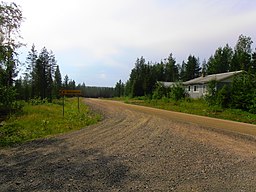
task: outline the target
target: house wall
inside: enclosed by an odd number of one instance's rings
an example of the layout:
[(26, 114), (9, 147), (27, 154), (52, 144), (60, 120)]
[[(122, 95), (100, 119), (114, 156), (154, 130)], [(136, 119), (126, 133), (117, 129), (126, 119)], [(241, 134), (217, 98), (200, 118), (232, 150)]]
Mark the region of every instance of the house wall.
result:
[(185, 88), (187, 92), (191, 98), (200, 98), (204, 96), (207, 92), (207, 85), (203, 84), (197, 84), (193, 85), (186, 86), (186, 88)]
[[(200, 98), (206, 95), (207, 93), (207, 84), (196, 84), (194, 85), (187, 85), (185, 88), (187, 92), (191, 98)], [(225, 85), (229, 86), (231, 83), (233, 79), (234, 78), (229, 78), (217, 83), (217, 85), (216, 89), (220, 89)], [(196, 85), (196, 89), (195, 87)]]
[[(200, 84), (196, 84), (186, 85), (185, 88), (186, 91), (191, 98), (200, 98), (206, 95), (207, 93), (207, 83), (202, 81), (201, 82), (197, 82)], [(219, 90), (225, 85), (230, 86), (234, 78), (234, 76), (232, 76), (230, 77), (217, 82), (217, 84), (216, 89)], [(196, 89), (194, 88), (196, 85)]]

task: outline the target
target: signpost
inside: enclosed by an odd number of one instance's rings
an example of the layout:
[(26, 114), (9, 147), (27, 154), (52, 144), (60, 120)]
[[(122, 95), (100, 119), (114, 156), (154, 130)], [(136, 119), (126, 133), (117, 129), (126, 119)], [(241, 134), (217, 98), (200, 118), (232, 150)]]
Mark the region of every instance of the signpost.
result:
[(60, 95), (63, 96), (63, 118), (64, 116), (64, 110), (65, 100), (65, 96), (77, 96), (78, 98), (78, 111), (80, 111), (79, 96), (83, 95), (81, 94), (81, 90), (60, 90)]
[(60, 95), (65, 96), (69, 95), (70, 96), (81, 96), (81, 90), (60, 90)]

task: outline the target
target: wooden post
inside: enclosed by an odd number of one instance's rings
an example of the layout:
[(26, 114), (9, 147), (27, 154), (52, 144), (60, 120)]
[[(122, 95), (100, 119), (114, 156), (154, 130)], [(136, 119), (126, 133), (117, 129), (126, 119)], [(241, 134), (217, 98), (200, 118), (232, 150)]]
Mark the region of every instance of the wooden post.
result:
[(79, 95), (78, 97), (78, 112), (80, 112), (80, 108), (79, 99)]
[(65, 96), (63, 94), (63, 118), (64, 116), (64, 110), (65, 100)]
[(81, 94), (81, 90), (61, 90), (59, 91), (60, 95), (64, 96), (63, 97), (63, 118), (64, 116), (64, 112), (65, 98), (66, 95), (73, 96), (78, 96), (78, 112), (80, 112), (80, 108), (79, 97)]

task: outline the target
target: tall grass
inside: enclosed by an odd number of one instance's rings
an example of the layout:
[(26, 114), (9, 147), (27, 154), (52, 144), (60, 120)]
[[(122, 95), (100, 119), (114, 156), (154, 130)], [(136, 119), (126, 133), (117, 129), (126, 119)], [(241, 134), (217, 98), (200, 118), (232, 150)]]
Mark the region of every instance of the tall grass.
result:
[(236, 121), (254, 124), (256, 124), (256, 114), (252, 114), (248, 112), (236, 109), (224, 109), (218, 106), (209, 106), (205, 100), (203, 99), (185, 99), (177, 101), (171, 100), (173, 99), (164, 98), (157, 100), (153, 100), (147, 99), (143, 100), (134, 98), (133, 99), (125, 100), (125, 103), (133, 104), (151, 107), (167, 110), (180, 112), (192, 114), (212, 117), (216, 118)]
[(84, 103), (80, 103), (80, 111), (78, 113), (77, 98), (65, 99), (65, 115), (63, 118), (62, 111), (62, 100), (57, 100), (52, 103), (37, 103), (36, 105), (29, 103), (25, 104), (22, 113), (11, 116), (0, 128), (0, 146), (8, 146), (14, 144), (45, 137), (74, 130), (77, 130), (89, 125), (96, 123), (100, 120), (100, 116), (94, 113), (90, 112), (88, 108)]

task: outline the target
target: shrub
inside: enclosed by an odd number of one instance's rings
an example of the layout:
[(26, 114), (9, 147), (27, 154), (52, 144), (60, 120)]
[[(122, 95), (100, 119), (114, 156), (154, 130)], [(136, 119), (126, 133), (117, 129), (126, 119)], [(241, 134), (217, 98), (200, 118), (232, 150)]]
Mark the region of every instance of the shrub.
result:
[(0, 107), (1, 105), (6, 107), (7, 108), (11, 108), (13, 102), (15, 101), (16, 93), (15, 89), (12, 87), (0, 86)]
[(217, 88), (216, 90), (217, 82), (215, 81), (210, 81), (208, 84), (207, 89), (207, 93), (205, 97), (205, 99), (209, 106), (213, 106), (217, 104)]
[(48, 102), (47, 98), (43, 99), (39, 98), (41, 97), (37, 97), (33, 99), (30, 99), (29, 103), (32, 105), (39, 105), (48, 103)]
[(186, 92), (184, 87), (180, 84), (175, 84), (171, 89), (171, 98), (176, 101), (183, 99), (186, 97)]
[(217, 93), (216, 104), (223, 108), (227, 108), (229, 106), (230, 98), (230, 91), (228, 86), (226, 85), (224, 85)]
[(252, 111), (250, 112), (256, 111), (255, 108), (255, 103), (256, 89), (256, 82), (255, 75), (251, 74), (247, 74), (245, 73), (241, 75), (235, 77), (231, 88), (231, 105), (233, 108), (240, 109), (247, 111)]
[(166, 93), (167, 92), (165, 87), (163, 85), (159, 84), (157, 84), (156, 87), (153, 92), (152, 98), (155, 99), (160, 99), (164, 97), (165, 96), (167, 96)]

